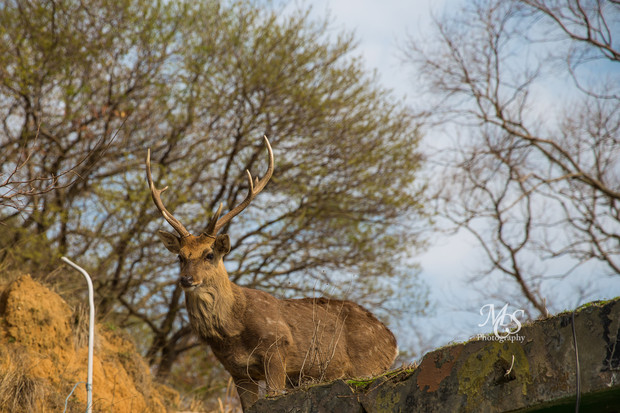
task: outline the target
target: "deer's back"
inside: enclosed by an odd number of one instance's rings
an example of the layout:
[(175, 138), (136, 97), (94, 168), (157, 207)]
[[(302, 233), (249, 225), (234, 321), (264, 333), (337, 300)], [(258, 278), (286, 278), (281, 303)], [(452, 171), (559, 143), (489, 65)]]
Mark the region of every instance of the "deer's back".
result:
[(307, 369), (310, 361), (315, 371), (308, 373), (314, 377), (318, 371), (326, 380), (343, 377), (359, 377), (380, 374), (391, 366), (397, 354), (396, 340), (390, 330), (365, 308), (351, 301), (322, 298), (289, 299), (281, 301), (282, 312), (293, 336), (297, 338), (295, 345), (297, 356), (291, 361), (298, 365), (303, 365), (303, 369)]

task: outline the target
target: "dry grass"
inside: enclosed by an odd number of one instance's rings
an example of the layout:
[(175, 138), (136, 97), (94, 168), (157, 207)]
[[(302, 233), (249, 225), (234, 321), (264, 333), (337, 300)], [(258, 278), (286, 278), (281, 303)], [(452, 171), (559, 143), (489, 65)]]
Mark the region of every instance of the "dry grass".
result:
[(73, 309), (72, 319), (74, 332), (74, 345), (76, 349), (86, 346), (88, 344), (89, 334), (89, 312), (88, 305), (84, 303), (78, 303)]
[[(312, 308), (312, 323), (313, 327), (312, 336), (305, 352), (301, 367), (296, 378), (291, 376), (285, 372), (285, 388), (279, 389), (272, 389), (266, 380), (257, 381), (250, 377), (249, 365), (246, 366), (248, 373), (248, 380), (258, 386), (258, 397), (273, 396), (284, 394), (293, 389), (302, 388), (318, 383), (324, 382), (327, 378), (328, 369), (336, 354), (337, 348), (345, 329), (347, 316), (343, 316), (345, 300), (336, 300), (333, 304), (331, 299), (323, 297), (314, 297)], [(269, 346), (268, 352), (269, 356), (264, 362), (264, 369), (266, 376), (269, 376), (269, 366), (272, 358), (277, 357), (281, 359), (284, 366), (284, 361), (279, 348), (279, 341), (277, 340)], [(319, 307), (334, 317), (334, 326), (329, 325), (331, 320), (324, 320), (319, 317)], [(219, 413), (229, 412), (221, 407)], [(336, 308), (336, 314), (331, 313)], [(308, 375), (304, 372), (314, 372)], [(257, 346), (253, 351), (259, 350)]]
[(2, 366), (0, 372), (0, 411), (8, 411), (17, 413), (24, 412), (32, 412), (37, 410), (37, 400), (41, 400), (45, 394), (45, 386), (44, 381), (40, 378), (31, 376), (29, 372), (32, 366), (30, 361), (27, 357), (13, 351), (4, 351), (0, 352), (0, 356), (5, 362)]
[(241, 408), (240, 404), (235, 388), (232, 378), (229, 378), (226, 389), (223, 401), (219, 396), (218, 398), (218, 413), (236, 413), (241, 412)]
[[(329, 342), (325, 345), (326, 338), (325, 335), (327, 327), (317, 315), (318, 308), (315, 297), (313, 308), (312, 318), (314, 329), (310, 344), (307, 349), (297, 378), (295, 382), (288, 378), (293, 387), (301, 387), (305, 385), (325, 381), (328, 368), (334, 357), (340, 339), (345, 327), (346, 317), (341, 317), (344, 304), (344, 301), (341, 302), (335, 317), (336, 322), (333, 333), (328, 335)], [(318, 377), (308, 377), (304, 375), (304, 371), (311, 370), (316, 366), (318, 369)], [(329, 299), (327, 299), (327, 307), (331, 304)]]
[(184, 410), (177, 412), (181, 413), (242, 413), (241, 405), (232, 378), (229, 378), (227, 384), (225, 393), (222, 398), (218, 396), (216, 404), (214, 404), (212, 400), (207, 401), (197, 396), (185, 401), (184, 406)]

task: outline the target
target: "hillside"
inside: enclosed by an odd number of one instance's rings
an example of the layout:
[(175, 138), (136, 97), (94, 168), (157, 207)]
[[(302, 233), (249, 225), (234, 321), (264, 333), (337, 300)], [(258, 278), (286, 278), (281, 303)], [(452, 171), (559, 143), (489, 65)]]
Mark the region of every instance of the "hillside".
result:
[[(23, 412), (62, 412), (67, 402), (67, 412), (82, 412), (86, 410), (87, 337), (84, 332), (87, 327), (87, 320), (82, 320), (59, 295), (35, 281), (28, 275), (23, 275), (0, 290), (0, 411)], [(131, 341), (114, 329), (97, 323), (93, 368), (93, 411), (120, 412), (166, 412), (178, 405), (180, 399), (177, 392), (152, 380), (150, 371)]]

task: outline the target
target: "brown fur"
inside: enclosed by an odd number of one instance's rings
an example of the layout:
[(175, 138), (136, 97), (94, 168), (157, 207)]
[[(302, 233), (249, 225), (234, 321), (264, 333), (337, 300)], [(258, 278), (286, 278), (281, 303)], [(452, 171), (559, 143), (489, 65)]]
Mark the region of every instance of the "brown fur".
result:
[(269, 154), (269, 166), (264, 178), (253, 180), (248, 170), (248, 194), (244, 200), (221, 218), (222, 203), (209, 223), (206, 232), (195, 237), (165, 208), (160, 195), (167, 188), (157, 189), (154, 185), (150, 169), (150, 150), (147, 151), (146, 166), (147, 178), (154, 203), (179, 236), (160, 230), (159, 235), (167, 249), (179, 256), (181, 266), (180, 283), (184, 289), (190, 322), (197, 334), (210, 345), (215, 355), (231, 375), (236, 385), (244, 411), (258, 399), (258, 381), (264, 380), (269, 393), (276, 393), (310, 380), (330, 380), (338, 378), (377, 375), (391, 366), (397, 354), (396, 340), (391, 332), (369, 312), (353, 302), (318, 298), (279, 300), (267, 293), (238, 286), (230, 281), (222, 260), (231, 249), (228, 235), (217, 233), (235, 216), (243, 211), (268, 182), (274, 170), (274, 157), (268, 138), (263, 137)]
[[(390, 367), (397, 353), (396, 341), (392, 333), (368, 311), (353, 302), (323, 298), (309, 298), (280, 300), (264, 292), (241, 287), (229, 281), (222, 259), (229, 249), (228, 235), (219, 235), (216, 240), (205, 235), (182, 237), (160, 231), (160, 235), (169, 249), (178, 254), (181, 260), (181, 272), (190, 322), (197, 334), (210, 345), (216, 356), (233, 378), (245, 410), (258, 399), (258, 381), (264, 380), (269, 393), (278, 393), (286, 387), (292, 387), (311, 380), (332, 380), (338, 378), (367, 376), (379, 374)], [(212, 260), (208, 259), (209, 254), (213, 254)]]

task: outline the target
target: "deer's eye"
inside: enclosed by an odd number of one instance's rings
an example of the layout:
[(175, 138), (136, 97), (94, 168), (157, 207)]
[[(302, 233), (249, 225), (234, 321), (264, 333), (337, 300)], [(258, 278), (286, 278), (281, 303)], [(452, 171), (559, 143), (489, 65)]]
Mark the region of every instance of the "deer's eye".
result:
[(183, 265), (185, 263), (185, 259), (182, 256), (178, 255), (178, 259), (180, 264)]
[(205, 255), (205, 259), (209, 261), (212, 261), (214, 257), (214, 254), (211, 252)]

